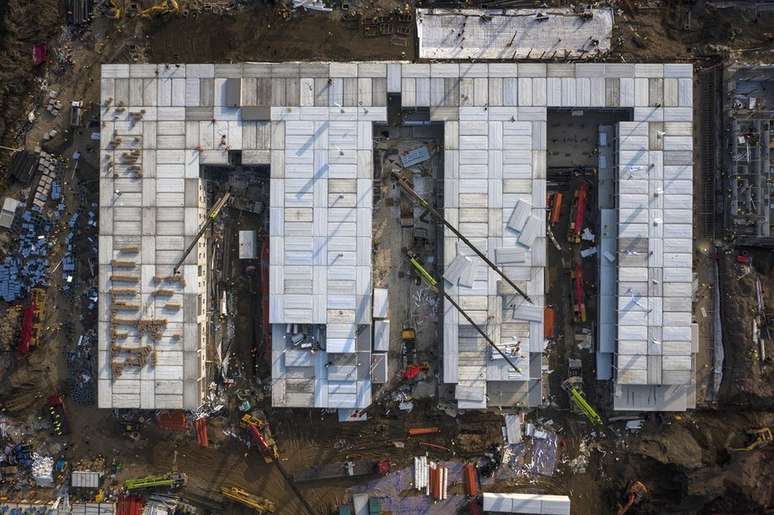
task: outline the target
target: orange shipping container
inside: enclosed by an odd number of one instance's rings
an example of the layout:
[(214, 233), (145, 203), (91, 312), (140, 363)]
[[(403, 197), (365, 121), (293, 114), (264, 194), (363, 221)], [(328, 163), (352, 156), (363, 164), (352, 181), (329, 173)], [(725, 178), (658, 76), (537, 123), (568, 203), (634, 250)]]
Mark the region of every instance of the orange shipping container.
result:
[(441, 432), (440, 428), (436, 427), (422, 427), (418, 428), (411, 428), (407, 431), (409, 436), (415, 436), (429, 434), (439, 433)]
[(557, 192), (553, 194), (553, 198), (550, 216), (550, 223), (552, 226), (557, 224), (560, 218), (562, 201), (563, 201), (563, 196), (561, 192)]
[(469, 497), (478, 497), (478, 485), (477, 470), (475, 465), (471, 463), (466, 463), (463, 468), (463, 477), (466, 495)]
[(553, 308), (547, 305), (544, 310), (544, 338), (548, 339), (552, 339), (554, 336), (554, 332), (555, 312)]

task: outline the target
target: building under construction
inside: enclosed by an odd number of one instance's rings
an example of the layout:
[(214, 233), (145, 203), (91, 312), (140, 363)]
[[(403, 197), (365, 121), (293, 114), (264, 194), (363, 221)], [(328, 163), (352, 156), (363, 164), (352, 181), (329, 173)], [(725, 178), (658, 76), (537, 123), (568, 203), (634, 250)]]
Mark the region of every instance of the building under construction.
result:
[[(367, 62), (210, 65), (104, 65), (100, 261), (100, 407), (191, 408), (201, 401), (207, 333), (207, 244), (203, 239), (175, 274), (174, 268), (204, 220), (207, 204), (199, 178), (199, 165), (229, 166), (237, 152), (241, 163), (270, 166), (270, 272), (269, 319), (272, 336), (272, 397), (274, 406), (356, 409), (370, 405), (372, 359), (385, 347), (373, 348), (372, 320), (390, 317), (386, 298), (372, 299), (373, 133), (388, 122), (388, 104), (415, 122), (443, 127), (443, 216), (459, 233), (446, 229), (442, 252), (446, 293), (464, 310), (466, 318), (447, 299), (443, 314), (443, 382), (453, 385), (458, 406), (470, 409), (501, 405), (538, 406), (544, 402), (546, 223), (547, 123), (551, 114), (614, 111), (622, 118), (611, 134), (605, 166), (609, 174), (608, 241), (617, 240), (599, 259), (611, 264), (600, 278), (604, 291), (616, 296), (600, 313), (600, 327), (616, 327), (600, 344), (601, 353), (611, 355), (617, 409), (646, 409), (639, 400), (662, 390), (686, 400), (693, 382), (691, 315), (691, 65), (653, 64), (437, 63), (429, 64)], [(488, 342), (506, 350), (498, 354)]]
[(774, 247), (774, 154), (772, 150), (774, 146), (774, 66), (735, 64), (724, 68), (724, 121), (725, 125), (722, 168), (725, 212), (723, 217), (726, 235), (741, 245)]

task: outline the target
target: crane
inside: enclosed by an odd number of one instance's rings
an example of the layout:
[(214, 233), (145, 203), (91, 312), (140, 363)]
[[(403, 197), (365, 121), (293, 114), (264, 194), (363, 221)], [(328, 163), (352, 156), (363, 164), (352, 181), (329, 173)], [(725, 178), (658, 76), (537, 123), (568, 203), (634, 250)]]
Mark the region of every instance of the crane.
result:
[(259, 497), (240, 488), (232, 486), (221, 488), (221, 494), (225, 497), (233, 501), (253, 509), (258, 514), (273, 513), (275, 510), (275, 505), (267, 499)]
[(423, 280), (434, 290), (442, 294), (457, 310), (467, 321), (484, 339), (494, 350), (498, 352), (517, 373), (521, 374), (521, 371), (513, 362), (494, 342), (480, 326), (474, 322), (471, 318), (448, 293), (439, 288), (437, 282), (427, 270), (422, 265), (415, 256), (409, 254), (409, 260), (412, 266)]
[(568, 392), (570, 398), (573, 402), (583, 413), (590, 422), (595, 425), (600, 426), (604, 423), (603, 422), (600, 416), (597, 412), (588, 402), (578, 388), (576, 388), (572, 381), (573, 378), (568, 378), (561, 385), (564, 390)]
[(141, 478), (125, 480), (124, 487), (129, 491), (151, 488), (180, 488), (186, 485), (187, 477), (185, 474), (172, 472), (162, 475), (152, 475)]
[(255, 444), (256, 443), (263, 458), (266, 463), (273, 463), (283, 477), (306, 511), (310, 515), (314, 515), (314, 511), (308, 503), (280, 461), (279, 452), (276, 442), (273, 437), (268, 423), (265, 419), (248, 414), (245, 414), (240, 421), (240, 425), (246, 428)]
[(162, 0), (160, 3), (144, 10), (139, 13), (139, 16), (144, 17), (148, 17), (157, 14), (178, 13), (180, 12), (180, 8), (177, 0)]
[(217, 218), (229, 200), (231, 196), (230, 192), (226, 191), (223, 195), (214, 205), (208, 214), (206, 219), (199, 229), (197, 233), (176, 264), (173, 270), (173, 275), (178, 273), (179, 270), (185, 260), (204, 233), (212, 224)]
[(405, 178), (401, 177), (398, 173), (393, 171), (392, 176), (396, 181), (400, 188), (414, 201), (429, 212), (434, 217), (443, 224), (472, 250), (479, 257), (503, 279), (507, 282), (509, 286), (528, 302), (532, 304), (531, 298), (510, 279), (505, 275), (503, 271), (482, 252), (477, 248), (436, 210), (425, 200), (414, 191), (408, 183)]

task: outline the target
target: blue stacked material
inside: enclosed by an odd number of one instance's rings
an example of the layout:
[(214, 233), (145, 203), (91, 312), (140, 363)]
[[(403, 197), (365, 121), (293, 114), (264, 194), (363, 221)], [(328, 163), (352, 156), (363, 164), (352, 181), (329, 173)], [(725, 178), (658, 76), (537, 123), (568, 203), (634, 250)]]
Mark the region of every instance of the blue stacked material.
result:
[(69, 230), (65, 237), (65, 255), (62, 263), (63, 285), (63, 290), (69, 290), (73, 283), (75, 277), (76, 265), (76, 259), (73, 250), (73, 242), (80, 214), (80, 212), (75, 212), (68, 220), (67, 224)]
[(48, 285), (47, 273), (48, 257), (52, 245), (48, 238), (53, 226), (46, 216), (35, 210), (27, 210), (22, 213), (19, 229), (17, 248), (0, 264), (0, 297), (7, 302), (12, 302), (16, 300), (25, 292), (32, 288)]
[(61, 197), (62, 189), (61, 191), (61, 186), (58, 181), (53, 181), (51, 185), (50, 196), (51, 199), (55, 201), (59, 200)]
[(96, 401), (96, 383), (93, 372), (93, 351), (96, 347), (96, 334), (92, 329), (77, 340), (74, 350), (67, 353), (68, 367), (68, 372), (69, 376), (68, 380), (70, 399), (75, 402), (82, 405), (93, 405)]
[(16, 463), (22, 466), (27, 467), (32, 466), (32, 454), (31, 447), (26, 444), (17, 444), (14, 448), (13, 452)]
[(0, 297), (7, 302), (11, 302), (15, 300), (20, 296), (22, 288), (19, 278), (18, 262), (15, 258), (8, 256), (0, 264)]

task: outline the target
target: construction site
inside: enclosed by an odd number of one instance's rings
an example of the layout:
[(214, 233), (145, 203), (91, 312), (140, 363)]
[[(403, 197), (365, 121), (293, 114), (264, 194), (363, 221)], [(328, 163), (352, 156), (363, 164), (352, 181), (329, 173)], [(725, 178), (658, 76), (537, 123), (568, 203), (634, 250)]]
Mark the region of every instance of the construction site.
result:
[(563, 2), (435, 3), (213, 0), (10, 0), (0, 7), (0, 173), (3, 195), (0, 216), (0, 444), (0, 514), (340, 514), (766, 514), (774, 510), (774, 135), (774, 6), (766, 2), (615, 1), (580, 6)]

